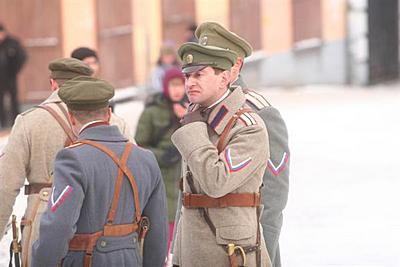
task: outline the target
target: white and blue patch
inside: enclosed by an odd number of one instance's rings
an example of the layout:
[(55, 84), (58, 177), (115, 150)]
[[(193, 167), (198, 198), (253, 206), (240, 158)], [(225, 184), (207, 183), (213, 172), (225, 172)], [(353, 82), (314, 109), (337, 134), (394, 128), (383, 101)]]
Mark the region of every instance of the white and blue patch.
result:
[(281, 160), (279, 164), (279, 165), (276, 166), (271, 160), (272, 159), (268, 159), (268, 163), (267, 165), (268, 169), (272, 172), (274, 176), (278, 176), (284, 169), (288, 161), (289, 157), (289, 155), (285, 152), (284, 152)]
[(226, 162), (227, 162), (230, 172), (236, 172), (241, 170), (247, 166), (248, 166), (252, 159), (251, 157), (250, 157), (243, 161), (237, 164), (233, 164), (231, 155), (231, 151), (229, 147), (228, 149), (226, 149), (224, 154)]

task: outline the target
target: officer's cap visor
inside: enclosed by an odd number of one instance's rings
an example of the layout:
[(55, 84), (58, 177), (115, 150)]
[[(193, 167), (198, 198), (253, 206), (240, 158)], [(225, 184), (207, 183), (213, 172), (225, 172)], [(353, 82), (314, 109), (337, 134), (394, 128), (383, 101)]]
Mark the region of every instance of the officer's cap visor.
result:
[(189, 66), (185, 67), (182, 69), (182, 73), (187, 74), (195, 72), (200, 71), (203, 69), (207, 67), (207, 65), (196, 65), (194, 66)]

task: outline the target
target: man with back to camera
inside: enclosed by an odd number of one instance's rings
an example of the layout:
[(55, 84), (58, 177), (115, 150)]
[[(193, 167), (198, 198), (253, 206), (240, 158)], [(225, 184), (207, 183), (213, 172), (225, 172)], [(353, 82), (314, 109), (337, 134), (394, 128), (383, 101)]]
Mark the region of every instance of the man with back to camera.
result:
[(139, 266), (163, 267), (166, 254), (168, 233), (165, 189), (159, 168), (153, 154), (130, 143), (120, 132), (116, 126), (109, 125), (110, 116), (109, 101), (114, 94), (114, 88), (105, 81), (90, 77), (81, 76), (64, 83), (59, 92), (60, 98), (67, 104), (69, 117), (74, 131), (78, 137), (77, 141), (57, 154), (54, 166), (54, 182), (48, 206), (41, 220), (39, 238), (32, 246), (32, 267), (57, 266), (61, 262), (63, 266), (95, 267), (118, 266), (124, 267)]
[[(10, 217), (15, 200), (27, 178), (28, 183), (25, 187), (24, 193), (28, 196), (27, 205), (24, 216), (21, 221), (21, 228), (23, 228), (21, 245), (22, 249), (22, 266), (30, 267), (30, 257), (32, 242), (37, 239), (40, 217), (46, 207), (52, 184), (53, 162), (58, 151), (64, 147), (75, 141), (76, 137), (72, 130), (68, 120), (66, 107), (58, 95), (59, 86), (72, 78), (82, 75), (90, 76), (94, 72), (80, 60), (69, 58), (60, 58), (49, 62), (50, 77), (49, 81), (52, 94), (41, 104), (19, 115), (8, 138), (8, 142), (0, 156), (0, 237), (2, 238), (7, 223)], [(132, 139), (129, 129), (122, 119), (112, 114), (110, 124), (117, 125), (127, 138)]]

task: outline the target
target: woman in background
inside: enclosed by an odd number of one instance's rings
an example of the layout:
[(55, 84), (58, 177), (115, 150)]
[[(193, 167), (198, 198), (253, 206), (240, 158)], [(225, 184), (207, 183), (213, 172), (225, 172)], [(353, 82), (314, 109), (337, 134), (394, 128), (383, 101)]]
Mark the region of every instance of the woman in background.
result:
[(166, 188), (168, 203), (168, 213), (170, 225), (170, 238), (171, 240), (177, 203), (178, 190), (177, 186), (180, 175), (180, 162), (181, 158), (179, 153), (171, 141), (171, 135), (180, 125), (180, 120), (186, 112), (187, 103), (185, 97), (184, 77), (179, 68), (171, 68), (166, 71), (163, 81), (163, 92), (155, 95), (150, 103), (147, 103), (145, 108), (140, 117), (137, 128), (135, 139), (138, 145), (151, 150), (155, 155), (161, 170)]

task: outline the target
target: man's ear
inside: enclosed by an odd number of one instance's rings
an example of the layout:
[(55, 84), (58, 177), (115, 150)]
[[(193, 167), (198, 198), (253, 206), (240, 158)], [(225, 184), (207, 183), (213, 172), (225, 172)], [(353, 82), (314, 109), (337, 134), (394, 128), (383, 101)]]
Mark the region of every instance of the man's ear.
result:
[(221, 78), (221, 84), (223, 88), (227, 88), (230, 82), (231, 76), (231, 74), (229, 70), (226, 70), (221, 73), (222, 77)]
[(236, 61), (236, 62), (231, 69), (231, 81), (232, 83), (235, 79), (236, 80), (240, 73), (241, 69), (243, 65), (243, 59), (240, 57), (238, 57)]
[(58, 89), (59, 89), (59, 85), (58, 85), (57, 81), (51, 78), (50, 79), (50, 86), (52, 91), (54, 91)]

